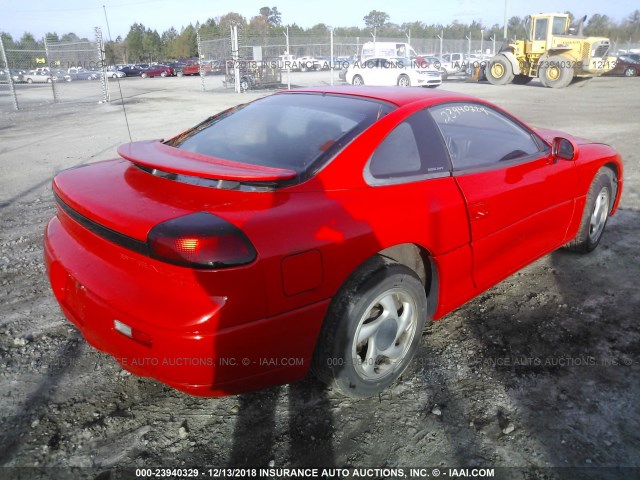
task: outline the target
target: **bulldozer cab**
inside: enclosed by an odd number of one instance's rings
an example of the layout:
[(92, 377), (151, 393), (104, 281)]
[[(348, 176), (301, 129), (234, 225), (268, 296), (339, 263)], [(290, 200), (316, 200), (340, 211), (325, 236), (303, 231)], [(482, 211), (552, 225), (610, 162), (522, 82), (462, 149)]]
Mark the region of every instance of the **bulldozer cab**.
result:
[(525, 43), (525, 54), (542, 54), (551, 47), (553, 36), (569, 35), (569, 16), (565, 14), (541, 14), (528, 16), (525, 21), (527, 36)]

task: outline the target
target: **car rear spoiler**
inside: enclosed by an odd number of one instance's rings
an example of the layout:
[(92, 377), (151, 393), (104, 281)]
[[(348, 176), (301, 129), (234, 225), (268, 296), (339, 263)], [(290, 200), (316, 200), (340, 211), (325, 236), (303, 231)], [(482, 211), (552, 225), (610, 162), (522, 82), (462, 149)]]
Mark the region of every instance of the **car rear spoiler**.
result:
[(121, 145), (117, 150), (118, 154), (123, 158), (135, 164), (171, 173), (211, 179), (244, 182), (264, 182), (288, 180), (293, 178), (298, 174), (293, 170), (255, 165), (216, 158), (169, 146), (157, 140), (151, 141), (139, 141)]

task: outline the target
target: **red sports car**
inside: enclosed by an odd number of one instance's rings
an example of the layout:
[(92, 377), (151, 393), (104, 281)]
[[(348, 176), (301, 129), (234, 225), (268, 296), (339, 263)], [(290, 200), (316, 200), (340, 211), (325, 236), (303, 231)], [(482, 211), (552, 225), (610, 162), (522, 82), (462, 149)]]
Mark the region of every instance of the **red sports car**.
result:
[(114, 356), (126, 370), (151, 377), (191, 394), (210, 396), (230, 394), (297, 380), (310, 370), (348, 396), (371, 396), (393, 383), (412, 360), (427, 320), (438, 319), (529, 263), (563, 245), (580, 252), (591, 252), (599, 244), (609, 215), (615, 212), (623, 186), (622, 158), (610, 147), (558, 132), (532, 128), (497, 107), (477, 98), (443, 91), (362, 87), (334, 87), (282, 92), (219, 113), (170, 140), (127, 143), (119, 148), (120, 158), (65, 171), (54, 178), (53, 189), (59, 211), (46, 228), (45, 256), (53, 291), (64, 312), (93, 346)]
[(163, 65), (157, 65), (141, 71), (140, 76), (143, 78), (160, 76), (161, 77), (173, 76), (174, 72), (173, 68)]

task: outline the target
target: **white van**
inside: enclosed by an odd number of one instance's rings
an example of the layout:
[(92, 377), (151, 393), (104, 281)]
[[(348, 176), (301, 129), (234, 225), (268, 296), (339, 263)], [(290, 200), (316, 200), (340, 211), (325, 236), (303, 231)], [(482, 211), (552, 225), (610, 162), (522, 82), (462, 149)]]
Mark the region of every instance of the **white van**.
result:
[(393, 42), (365, 42), (362, 47), (361, 60), (365, 60), (369, 58), (403, 58), (414, 59), (418, 56), (414, 49), (407, 43)]

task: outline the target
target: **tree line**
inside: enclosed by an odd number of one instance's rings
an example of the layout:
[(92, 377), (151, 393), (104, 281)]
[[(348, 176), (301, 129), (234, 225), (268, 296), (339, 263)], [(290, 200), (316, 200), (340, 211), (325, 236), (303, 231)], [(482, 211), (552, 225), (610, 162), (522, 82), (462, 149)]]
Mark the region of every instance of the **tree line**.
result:
[[(294, 24), (282, 25), (281, 14), (276, 7), (262, 7), (256, 15), (248, 19), (236, 12), (230, 12), (222, 16), (209, 18), (203, 23), (190, 24), (178, 30), (172, 27), (161, 33), (140, 23), (134, 23), (125, 38), (118, 36), (115, 40), (105, 39), (105, 55), (108, 63), (127, 63), (190, 58), (197, 57), (197, 32), (206, 39), (228, 36), (231, 26), (237, 26), (244, 36), (283, 35), (287, 29), (290, 36), (313, 35), (328, 37), (331, 28), (322, 22), (306, 29)], [(335, 39), (360, 37), (362, 42), (374, 37), (381, 38), (433, 38), (439, 36), (448, 39), (463, 39), (471, 32), (476, 35), (483, 30), (485, 39), (495, 38), (501, 42), (503, 38), (503, 26), (498, 24), (488, 26), (474, 20), (469, 24), (455, 20), (449, 24), (430, 24), (420, 21), (399, 24), (391, 22), (390, 15), (385, 12), (373, 10), (363, 17), (363, 27), (337, 27), (333, 29)], [(604, 14), (596, 14), (587, 20), (584, 30), (584, 35), (608, 37), (622, 48), (623, 44), (640, 42), (640, 10), (636, 10), (619, 22)], [(34, 49), (44, 49), (43, 40), (36, 40), (31, 33), (26, 32), (16, 41), (8, 33), (1, 33), (5, 48)], [(507, 23), (509, 38), (523, 38), (526, 34), (524, 17), (512, 16)], [(57, 33), (48, 33), (46, 37), (61, 42), (87, 40), (70, 33), (58, 37)], [(573, 21), (575, 18), (571, 12), (567, 12)]]

